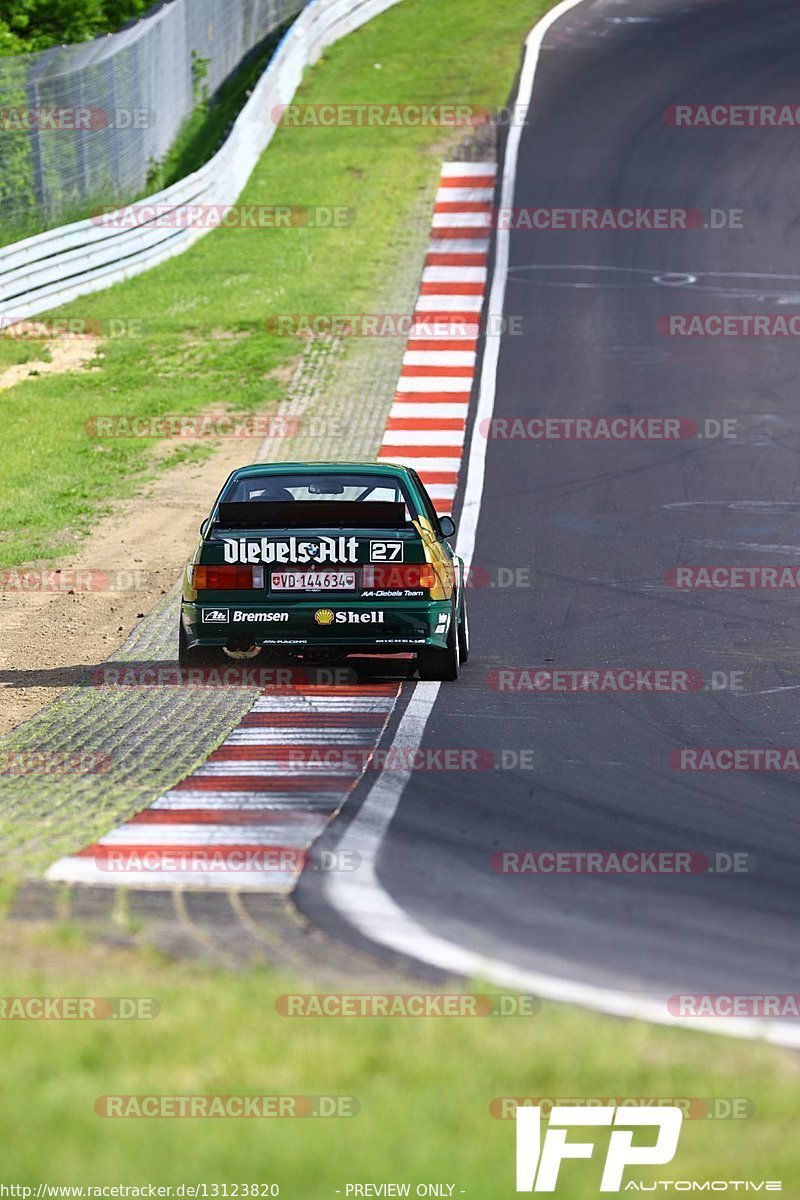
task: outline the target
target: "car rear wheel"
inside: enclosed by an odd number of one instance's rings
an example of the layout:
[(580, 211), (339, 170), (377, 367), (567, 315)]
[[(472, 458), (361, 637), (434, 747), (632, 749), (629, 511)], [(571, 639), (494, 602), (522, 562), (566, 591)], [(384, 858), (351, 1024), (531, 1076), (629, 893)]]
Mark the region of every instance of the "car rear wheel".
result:
[(452, 613), (447, 638), (446, 648), (425, 646), (419, 650), (417, 658), (417, 671), (421, 681), (454, 681), (459, 677), (459, 642), (455, 606)]

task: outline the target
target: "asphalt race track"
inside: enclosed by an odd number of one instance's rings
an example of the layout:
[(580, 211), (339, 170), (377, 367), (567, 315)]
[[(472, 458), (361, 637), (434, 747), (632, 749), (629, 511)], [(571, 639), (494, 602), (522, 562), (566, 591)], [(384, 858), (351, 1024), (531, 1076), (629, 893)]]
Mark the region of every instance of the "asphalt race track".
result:
[[(662, 441), (490, 440), (474, 563), (481, 586), (469, 593), (474, 651), (459, 683), (441, 686), (421, 746), (533, 750), (533, 770), (416, 771), (406, 787), (376, 860), (379, 884), (405, 913), (433, 934), (506, 963), (578, 981), (665, 996), (677, 992), (800, 992), (800, 779), (791, 771), (679, 771), (670, 766), (670, 753), (683, 747), (790, 747), (800, 743), (799, 599), (793, 590), (681, 591), (669, 586), (666, 574), (677, 565), (794, 566), (800, 555), (800, 399), (797, 338), (679, 338), (659, 333), (659, 321), (671, 314), (800, 314), (800, 203), (796, 129), (674, 128), (663, 115), (674, 104), (796, 102), (800, 13), (795, 0), (599, 1), (568, 12), (546, 36), (530, 116), (520, 141), (515, 206), (687, 208), (738, 212), (737, 227), (622, 231), (512, 231), (505, 315), (520, 320), (524, 332), (503, 336), (500, 350), (494, 418), (644, 416), (734, 420), (735, 437)], [(744, 852), (747, 872), (680, 875), (510, 875), (492, 869), (493, 852), (540, 850)], [(692, 694), (540, 694), (499, 692), (490, 685), (490, 673), (502, 669), (592, 670), (623, 667), (698, 671), (707, 683)], [(297, 899), (320, 920), (341, 928), (339, 915), (325, 911), (315, 879), (303, 879)]]

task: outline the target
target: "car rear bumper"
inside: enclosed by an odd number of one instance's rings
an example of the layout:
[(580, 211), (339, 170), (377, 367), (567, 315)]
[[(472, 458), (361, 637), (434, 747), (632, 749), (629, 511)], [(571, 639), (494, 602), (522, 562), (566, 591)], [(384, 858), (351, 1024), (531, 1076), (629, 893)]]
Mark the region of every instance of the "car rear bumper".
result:
[(379, 654), (404, 651), (421, 646), (445, 647), (452, 613), (451, 601), (416, 601), (405, 604), (370, 602), (324, 602), (314, 601), (286, 605), (222, 602), (218, 604), (183, 600), (181, 614), (188, 647), (217, 647), (235, 645), (281, 646), (295, 650), (305, 647), (337, 648), (343, 652), (372, 651)]

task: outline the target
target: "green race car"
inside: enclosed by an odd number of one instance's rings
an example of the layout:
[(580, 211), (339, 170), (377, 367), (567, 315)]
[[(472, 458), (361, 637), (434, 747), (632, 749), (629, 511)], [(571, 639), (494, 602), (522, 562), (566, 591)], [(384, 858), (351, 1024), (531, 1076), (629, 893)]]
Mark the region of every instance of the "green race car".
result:
[(210, 663), (222, 654), (239, 659), (255, 658), (265, 646), (305, 658), (414, 652), (421, 680), (454, 680), (469, 651), (463, 564), (446, 540), (456, 532), (451, 516), (439, 516), (417, 474), (410, 467), (381, 463), (291, 463), (257, 464), (237, 469), (229, 477), (201, 529), (201, 540), (187, 567), (183, 589), (179, 635), (179, 661), (182, 666)]

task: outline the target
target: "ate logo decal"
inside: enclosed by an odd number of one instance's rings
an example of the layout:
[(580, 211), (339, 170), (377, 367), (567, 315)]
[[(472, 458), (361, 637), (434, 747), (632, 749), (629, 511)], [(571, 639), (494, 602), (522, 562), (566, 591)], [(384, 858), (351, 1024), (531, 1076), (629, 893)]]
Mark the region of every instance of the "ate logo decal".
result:
[(229, 616), (229, 609), (206, 609), (202, 611), (203, 623), (227, 623)]

